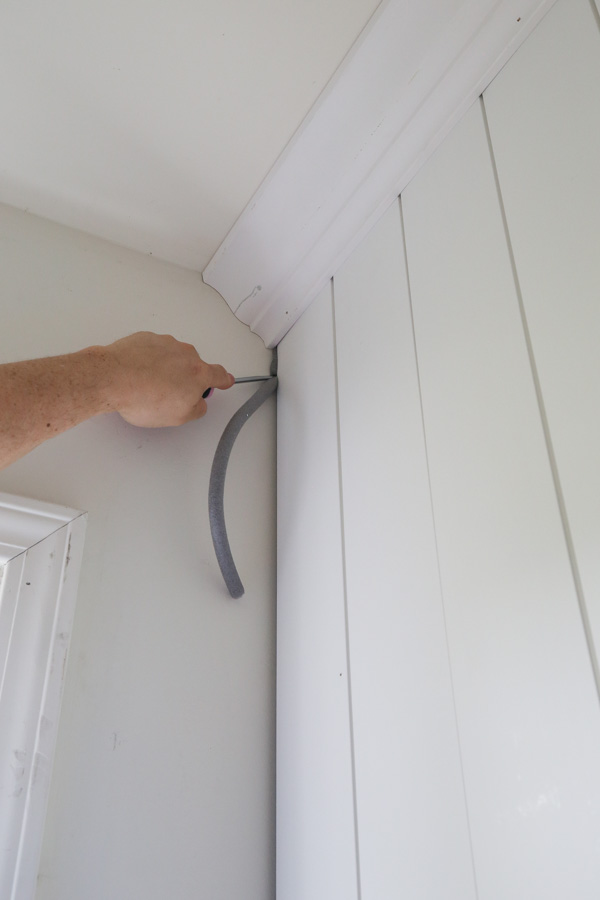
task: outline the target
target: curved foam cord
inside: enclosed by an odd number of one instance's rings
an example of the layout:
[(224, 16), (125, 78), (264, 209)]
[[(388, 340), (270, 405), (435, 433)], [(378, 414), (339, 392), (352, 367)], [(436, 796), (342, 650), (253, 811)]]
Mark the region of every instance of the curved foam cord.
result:
[(226, 529), (224, 511), (224, 493), (226, 473), (230, 455), (236, 439), (244, 424), (277, 389), (278, 381), (276, 373), (276, 356), (271, 369), (271, 376), (233, 416), (226, 427), (217, 447), (211, 471), (209, 486), (209, 515), (212, 538), (218, 562), (229, 593), (236, 600), (244, 594), (244, 588), (233, 560)]

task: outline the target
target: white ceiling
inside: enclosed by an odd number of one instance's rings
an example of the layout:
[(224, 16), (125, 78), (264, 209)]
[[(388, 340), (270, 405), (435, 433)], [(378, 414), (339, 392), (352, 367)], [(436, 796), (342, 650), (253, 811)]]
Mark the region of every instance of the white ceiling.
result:
[(0, 201), (191, 268), (202, 270), (228, 233), (379, 4), (377, 0), (85, 0), (5, 0), (0, 6)]

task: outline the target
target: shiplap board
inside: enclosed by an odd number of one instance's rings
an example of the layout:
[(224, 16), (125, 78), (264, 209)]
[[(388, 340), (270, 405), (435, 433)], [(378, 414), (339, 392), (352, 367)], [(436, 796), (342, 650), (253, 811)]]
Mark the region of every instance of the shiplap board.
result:
[(277, 900), (358, 900), (344, 582), (342, 546), (331, 285), (327, 287), (279, 346), (278, 447), (278, 555), (277, 800)]
[(403, 194), (409, 271), (439, 557), (479, 900), (596, 898), (600, 876), (598, 807), (600, 803), (600, 718), (596, 691), (573, 581), (536, 398), (502, 220), (481, 107), (478, 102)]
[[(334, 278), (334, 288), (345, 544), (362, 900), (395, 900), (400, 894), (424, 900), (442, 896), (448, 900), (468, 900), (476, 895), (438, 570), (399, 206), (397, 201)], [(369, 297), (369, 315), (365, 315), (365, 297)]]
[(600, 645), (600, 357), (600, 27), (590, 0), (562, 0), (539, 26), (522, 53), (518, 54), (485, 94), (484, 100), (519, 279), (579, 572), (597, 655)]

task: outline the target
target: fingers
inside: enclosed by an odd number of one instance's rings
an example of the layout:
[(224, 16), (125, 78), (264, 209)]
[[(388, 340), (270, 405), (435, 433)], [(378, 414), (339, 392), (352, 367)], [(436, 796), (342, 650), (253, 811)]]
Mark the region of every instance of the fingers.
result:
[(207, 364), (209, 380), (209, 386), (223, 390), (229, 389), (235, 382), (234, 376), (227, 372), (223, 366), (215, 364)]
[(204, 416), (207, 411), (206, 396), (209, 389), (228, 390), (236, 381), (223, 366), (204, 362), (192, 344), (179, 341), (171, 335), (160, 335), (149, 332), (138, 332), (104, 347), (104, 354), (110, 365), (109, 395), (109, 407), (119, 412), (128, 422), (143, 427), (157, 427), (181, 424)]
[(182, 423), (188, 422), (202, 418), (206, 413), (208, 408), (206, 401), (202, 397), (192, 408), (187, 415)]

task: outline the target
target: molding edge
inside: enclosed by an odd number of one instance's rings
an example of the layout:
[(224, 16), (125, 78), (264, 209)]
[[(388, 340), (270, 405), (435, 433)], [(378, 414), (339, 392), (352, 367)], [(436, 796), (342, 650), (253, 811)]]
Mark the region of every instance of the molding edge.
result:
[(73, 620), (87, 515), (76, 510), (0, 494), (0, 895), (8, 900), (32, 900), (35, 894), (53, 759), (57, 736), (66, 665)]
[(381, 6), (258, 191), (204, 271), (203, 281), (220, 292), (236, 316), (262, 337), (267, 347), (275, 346), (521, 44), (557, 0), (465, 0), (453, 15), (447, 0), (432, 0), (409, 8), (404, 0), (389, 0)]

